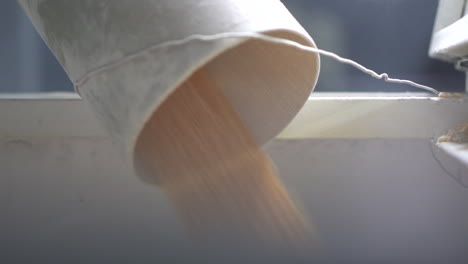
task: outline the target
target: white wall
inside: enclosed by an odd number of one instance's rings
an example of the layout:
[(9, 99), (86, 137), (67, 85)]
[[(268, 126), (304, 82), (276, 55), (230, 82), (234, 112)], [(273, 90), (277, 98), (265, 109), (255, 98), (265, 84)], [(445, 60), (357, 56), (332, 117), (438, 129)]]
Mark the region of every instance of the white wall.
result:
[[(423, 140), (280, 140), (269, 145), (268, 149), (277, 165), (286, 184), (303, 206), (318, 230), (325, 255), (339, 263), (380, 263), (384, 260), (390, 263), (466, 263), (468, 256), (466, 249), (468, 234), (468, 191), (457, 184), (443, 172), (433, 160), (428, 142)], [(145, 186), (129, 171), (109, 139), (56, 138), (52, 139), (20, 139), (0, 141), (0, 207), (2, 214), (0, 229), (0, 254), (2, 263), (113, 263), (135, 260), (142, 263), (159, 260), (181, 260), (191, 257), (181, 227), (163, 194), (157, 187)]]

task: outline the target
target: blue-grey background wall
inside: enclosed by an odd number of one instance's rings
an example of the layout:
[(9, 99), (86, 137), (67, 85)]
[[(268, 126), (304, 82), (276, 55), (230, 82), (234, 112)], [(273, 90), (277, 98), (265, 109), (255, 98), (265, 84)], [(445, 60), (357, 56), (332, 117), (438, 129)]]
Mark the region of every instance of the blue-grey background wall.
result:
[[(427, 54), (438, 2), (437, 0), (398, 0), (386, 1), (364, 0), (282, 0), (285, 4), (309, 32), (320, 47), (353, 59), (380, 72), (387, 72), (395, 77), (411, 79), (445, 91), (464, 91), (464, 75), (454, 70), (452, 65), (430, 59)], [(0, 91), (9, 93), (47, 91), (73, 91), (72, 85), (56, 60), (36, 32), (15, 0), (3, 0), (0, 5)], [(371, 78), (349, 67), (324, 58), (322, 62), (322, 70), (316, 91), (416, 91), (410, 87), (386, 84)]]

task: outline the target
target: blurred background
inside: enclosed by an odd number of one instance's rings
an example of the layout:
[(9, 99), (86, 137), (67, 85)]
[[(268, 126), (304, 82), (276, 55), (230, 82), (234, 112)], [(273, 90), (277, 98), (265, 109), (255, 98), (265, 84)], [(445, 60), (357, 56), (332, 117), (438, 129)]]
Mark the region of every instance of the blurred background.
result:
[[(394, 0), (390, 1), (376, 0), (282, 0), (284, 3), (310, 33), (320, 48), (325, 49), (354, 60), (378, 72), (387, 72), (393, 77), (413, 80), (440, 90), (453, 92), (464, 90), (464, 75), (454, 70), (454, 66), (428, 58), (428, 51), (438, 0)], [(73, 91), (73, 86), (55, 58), (50, 52), (15, 0), (3, 0), (0, 4), (0, 82), (0, 93), (13, 93), (63, 91)], [(323, 57), (321, 75), (315, 91), (332, 92), (348, 91), (363, 92), (391, 92), (418, 91), (411, 87), (384, 83), (361, 73), (354, 69)]]

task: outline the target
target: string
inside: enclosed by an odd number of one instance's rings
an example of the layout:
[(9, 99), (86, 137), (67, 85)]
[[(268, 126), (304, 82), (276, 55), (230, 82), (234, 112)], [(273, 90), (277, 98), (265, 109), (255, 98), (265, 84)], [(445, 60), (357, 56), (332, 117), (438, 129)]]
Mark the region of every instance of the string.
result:
[(252, 32), (228, 32), (210, 35), (202, 35), (196, 34), (183, 39), (169, 41), (143, 49), (118, 60), (109, 63), (101, 66), (87, 73), (82, 77), (75, 81), (74, 84), (76, 91), (88, 80), (101, 73), (112, 69), (130, 61), (137, 57), (144, 56), (145, 54), (157, 49), (186, 44), (192, 41), (211, 41), (232, 38), (250, 38), (263, 40), (296, 48), (303, 51), (319, 54), (333, 59), (341, 63), (349, 65), (377, 79), (381, 79), (389, 83), (405, 84), (439, 95), (439, 91), (431, 87), (414, 82), (410, 80), (392, 78), (386, 73), (378, 73), (350, 59), (344, 58), (332, 52), (300, 44), (294, 41)]

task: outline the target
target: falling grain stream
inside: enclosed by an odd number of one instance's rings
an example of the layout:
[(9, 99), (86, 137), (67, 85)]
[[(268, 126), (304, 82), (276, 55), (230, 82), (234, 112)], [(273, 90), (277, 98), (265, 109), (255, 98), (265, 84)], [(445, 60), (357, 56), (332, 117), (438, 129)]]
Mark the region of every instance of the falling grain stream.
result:
[(256, 255), (261, 258), (265, 255), (279, 255), (287, 252), (293, 255), (301, 254), (309, 250), (312, 240), (312, 233), (310, 228), (278, 177), (275, 168), (270, 159), (257, 144), (247, 128), (216, 84), (207, 74), (200, 70), (178, 88), (161, 106), (146, 125), (138, 143), (139, 155), (152, 173), (156, 175), (158, 183), (162, 187), (189, 233), (199, 247), (224, 255)]

